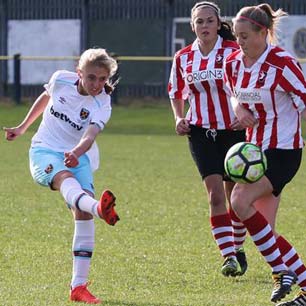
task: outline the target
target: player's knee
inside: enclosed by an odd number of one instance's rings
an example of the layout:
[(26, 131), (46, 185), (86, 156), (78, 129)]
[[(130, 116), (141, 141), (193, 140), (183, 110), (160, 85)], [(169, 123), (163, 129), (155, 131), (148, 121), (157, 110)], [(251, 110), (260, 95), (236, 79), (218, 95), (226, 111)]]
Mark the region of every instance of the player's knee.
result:
[(225, 206), (225, 197), (224, 192), (221, 192), (217, 190), (213, 190), (209, 192), (209, 197), (210, 205), (215, 207), (224, 206)]
[(244, 211), (248, 208), (248, 205), (245, 193), (243, 189), (236, 186), (233, 190), (231, 196), (231, 205), (233, 209), (238, 216), (244, 215)]
[(72, 178), (74, 177), (72, 173), (68, 171), (59, 171), (54, 177), (51, 184), (51, 188), (54, 190), (60, 190), (60, 188), (64, 180), (70, 177)]
[(60, 192), (65, 200), (71, 207), (76, 208), (77, 208), (77, 204), (79, 200), (82, 196), (86, 194), (82, 189), (80, 184), (79, 184), (77, 180), (72, 177), (69, 177), (62, 181), (62, 182), (60, 186)]

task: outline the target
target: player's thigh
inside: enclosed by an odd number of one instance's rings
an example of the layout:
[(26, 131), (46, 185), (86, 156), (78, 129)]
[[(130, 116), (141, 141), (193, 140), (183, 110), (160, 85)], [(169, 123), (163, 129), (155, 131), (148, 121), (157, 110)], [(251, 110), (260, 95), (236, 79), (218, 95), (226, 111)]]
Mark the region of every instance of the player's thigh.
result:
[(204, 129), (196, 127), (191, 127), (191, 132), (188, 138), (189, 142), (189, 148), (194, 161), (203, 180), (209, 175), (218, 174), (223, 176), (224, 172), (223, 159), (224, 159), (221, 152), (219, 152), (217, 143), (209, 136), (208, 138), (206, 133), (207, 129)]
[(70, 168), (74, 176), (80, 184), (83, 190), (85, 190), (92, 195), (94, 195), (95, 194), (94, 183), (93, 175), (91, 167), (89, 157), (85, 154), (83, 154), (83, 155), (79, 157), (79, 164), (78, 166), (74, 168)]
[(56, 152), (47, 148), (36, 147), (30, 149), (29, 154), (30, 171), (33, 178), (35, 182), (43, 186), (51, 186), (53, 179), (57, 173), (64, 171), (69, 171), (69, 168), (66, 167), (63, 162), (64, 158), (64, 154), (62, 153)]
[(265, 151), (268, 167), (266, 173), (265, 171), (265, 175), (269, 180), (273, 187), (273, 193), (276, 197), (279, 195), (286, 184), (290, 182), (297, 172), (300, 166), (302, 157), (302, 149), (291, 149), (287, 150), (279, 149), (269, 149)]
[(238, 131), (228, 130), (220, 130), (222, 131), (218, 131), (218, 139), (217, 137), (219, 148), (220, 146), (220, 151), (223, 152), (223, 155), (225, 159), (226, 154), (231, 147), (237, 143), (244, 142), (246, 137), (245, 130)]

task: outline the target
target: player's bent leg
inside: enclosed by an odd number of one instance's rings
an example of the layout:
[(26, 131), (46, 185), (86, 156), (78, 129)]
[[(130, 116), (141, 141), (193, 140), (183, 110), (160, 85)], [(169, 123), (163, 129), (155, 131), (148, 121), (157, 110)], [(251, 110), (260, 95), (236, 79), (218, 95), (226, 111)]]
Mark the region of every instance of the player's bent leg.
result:
[[(282, 257), (287, 267), (291, 270), (296, 273), (297, 277), (297, 284), (300, 288), (301, 292), (304, 293), (306, 292), (306, 268), (302, 260), (299, 255), (296, 251), (294, 247), (282, 236), (278, 236), (277, 241)], [(303, 301), (303, 293), (301, 298), (300, 296), (298, 299)], [(300, 304), (303, 305), (305, 304)]]
[(306, 306), (306, 291), (300, 290), (300, 291), (292, 300), (285, 302), (283, 302), (276, 305), (278, 306)]
[(288, 270), (289, 271), (282, 271), (277, 273), (273, 273), (272, 275), (273, 281), (273, 288), (271, 296), (271, 301), (274, 302), (280, 301), (282, 299), (289, 293), (291, 292), (291, 288), (296, 282), (297, 278), (296, 274), (292, 271)]
[(114, 208), (115, 204), (115, 197), (113, 193), (109, 190), (105, 190), (102, 194), (99, 202), (85, 192), (82, 188), (78, 181), (73, 177), (69, 177), (62, 180), (60, 187), (60, 191), (66, 202), (72, 207), (81, 211), (86, 212), (92, 215), (100, 218), (110, 225), (115, 225), (118, 220), (119, 222), (119, 217)]
[(114, 208), (115, 206), (115, 202), (116, 198), (113, 193), (109, 190), (105, 190), (102, 194), (97, 208), (98, 213), (100, 217), (100, 218), (104, 219), (106, 223), (113, 226), (117, 223), (116, 222), (120, 220), (120, 219)]
[(212, 174), (205, 177), (204, 181), (205, 187), (206, 187), (210, 205), (210, 218), (211, 228), (212, 234), (222, 256), (225, 260), (221, 268), (221, 273), (225, 276), (235, 276), (240, 269), (239, 265), (236, 259), (233, 237), (233, 230), (230, 216), (227, 210), (226, 203), (226, 198), (224, 190), (223, 181), (223, 177), (219, 174)]

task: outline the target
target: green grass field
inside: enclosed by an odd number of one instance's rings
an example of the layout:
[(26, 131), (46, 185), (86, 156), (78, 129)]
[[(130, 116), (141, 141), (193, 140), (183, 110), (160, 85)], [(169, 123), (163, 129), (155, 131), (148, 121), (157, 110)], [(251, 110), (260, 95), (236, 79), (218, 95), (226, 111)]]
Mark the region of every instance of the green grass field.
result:
[[(96, 193), (108, 186), (117, 196), (117, 209), (122, 219), (114, 228), (96, 219), (96, 244), (90, 276), (92, 292), (103, 299), (105, 306), (260, 306), (273, 305), (269, 300), (272, 286), (270, 271), (248, 237), (246, 244), (249, 268), (245, 276), (236, 279), (223, 277), (220, 272), (222, 259), (211, 236), (206, 195), (188, 149), (186, 139), (175, 135), (170, 107), (166, 105), (146, 107), (114, 107), (113, 116), (106, 130), (99, 136), (98, 141), (102, 152), (101, 169), (96, 174)], [(71, 276), (71, 247), (73, 231), (73, 220), (59, 193), (40, 187), (33, 182), (28, 169), (28, 148), (35, 126), (15, 142), (6, 142), (2, 131), (0, 143), (1, 153), (0, 208), (0, 306), (32, 306), (36, 305), (59, 306), (72, 305), (68, 300), (69, 283)], [(306, 219), (305, 205), (306, 165), (304, 161), (300, 170), (292, 183), (287, 186), (283, 194), (278, 220), (278, 230), (287, 237), (306, 260), (306, 251), (304, 231)], [(0, 110), (0, 126), (16, 125), (23, 117), (28, 107), (11, 107), (1, 105)]]

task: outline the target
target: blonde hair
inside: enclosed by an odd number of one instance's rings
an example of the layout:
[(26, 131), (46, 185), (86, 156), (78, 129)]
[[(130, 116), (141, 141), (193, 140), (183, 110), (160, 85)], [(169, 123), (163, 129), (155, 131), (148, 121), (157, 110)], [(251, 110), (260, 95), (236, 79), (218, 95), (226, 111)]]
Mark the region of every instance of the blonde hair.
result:
[(78, 67), (81, 71), (85, 67), (89, 65), (101, 67), (105, 68), (109, 73), (110, 77), (114, 75), (117, 70), (118, 66), (116, 60), (111, 57), (106, 51), (105, 49), (101, 48), (90, 48), (92, 49), (88, 49), (82, 53), (79, 60)]
[(250, 6), (242, 8), (237, 14), (233, 21), (234, 23), (242, 21), (248, 21), (251, 25), (252, 29), (257, 32), (264, 28), (268, 30), (268, 36), (270, 42), (276, 44), (277, 42), (277, 27), (281, 17), (289, 15), (281, 9), (274, 11), (268, 3), (264, 3), (256, 6)]
[[(111, 78), (116, 72), (118, 68), (118, 65), (116, 60), (107, 53), (105, 49), (101, 48), (90, 48), (83, 52), (80, 57), (77, 68), (81, 70), (88, 66), (95, 66), (100, 67), (106, 69), (109, 73), (109, 77)], [(114, 89), (115, 84), (114, 84), (107, 82), (104, 87), (107, 94), (110, 94)]]

